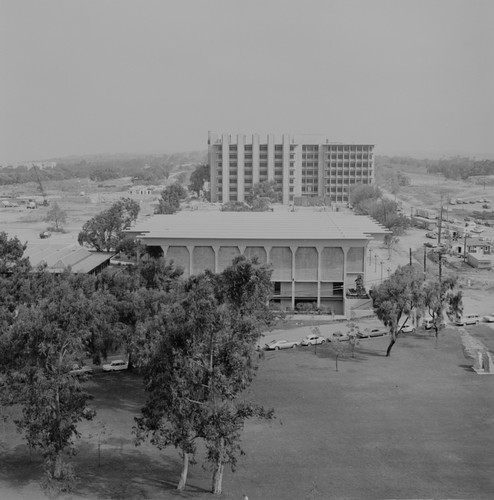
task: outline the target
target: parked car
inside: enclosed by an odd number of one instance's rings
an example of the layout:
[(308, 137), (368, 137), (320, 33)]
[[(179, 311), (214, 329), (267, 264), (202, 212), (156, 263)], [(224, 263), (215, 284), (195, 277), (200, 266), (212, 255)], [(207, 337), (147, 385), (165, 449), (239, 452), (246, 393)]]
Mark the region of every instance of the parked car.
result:
[(331, 342), (335, 340), (342, 341), (349, 341), (349, 337), (348, 334), (346, 334), (339, 332), (335, 332), (326, 340), (329, 342)]
[(406, 324), (402, 325), (400, 330), (399, 331), (401, 330), (401, 333), (414, 333), (416, 330), (415, 326), (411, 324)]
[(72, 370), (69, 371), (70, 374), (77, 375), (91, 375), (93, 372), (92, 368), (86, 365), (74, 364)]
[(483, 203), (482, 208), (486, 209), (490, 209), (491, 208), (489, 204), (484, 204)]
[(41, 231), (39, 235), (41, 239), (45, 239), (51, 237), (51, 232), (47, 231)]
[(435, 244), (431, 242), (425, 242), (424, 245), (425, 247), (432, 248), (437, 248), (437, 244)]
[(476, 314), (464, 314), (456, 319), (456, 324), (459, 326), (477, 324), (479, 324), (480, 320), (479, 316)]
[(484, 316), (483, 319), (486, 322), (494, 322), (494, 312), (490, 314)]
[(295, 341), (289, 341), (284, 339), (282, 340), (273, 340), (265, 345), (265, 349), (268, 350), (275, 350), (292, 348), (296, 348), (299, 344), (299, 342)]
[(437, 234), (436, 232), (427, 232), (425, 236), (428, 238), (432, 239), (436, 239), (438, 235)]
[(115, 371), (126, 370), (128, 367), (128, 362), (124, 362), (126, 361), (119, 359), (113, 361), (109, 364), (104, 364), (102, 367), (103, 371), (109, 372), (111, 371)]
[(314, 345), (323, 344), (327, 341), (324, 337), (312, 334), (310, 334), (305, 337), (305, 338), (301, 340), (300, 345), (303, 346), (309, 346)]
[(388, 334), (388, 331), (381, 328), (376, 328), (372, 329), (363, 329), (365, 330), (359, 332), (357, 335), (360, 338), (364, 338), (377, 337), (384, 336)]

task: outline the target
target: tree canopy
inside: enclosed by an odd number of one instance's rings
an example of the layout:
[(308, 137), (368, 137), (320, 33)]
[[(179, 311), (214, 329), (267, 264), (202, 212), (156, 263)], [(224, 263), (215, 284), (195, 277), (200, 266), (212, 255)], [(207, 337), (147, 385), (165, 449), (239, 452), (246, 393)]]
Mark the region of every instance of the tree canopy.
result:
[(155, 211), (156, 214), (171, 214), (175, 213), (180, 210), (180, 202), (186, 198), (187, 193), (185, 189), (180, 183), (174, 183), (166, 187), (163, 191), (162, 191), (158, 206)]
[(190, 181), (189, 187), (188, 185), (189, 191), (195, 191), (199, 195), (201, 191), (203, 191), (204, 186), (205, 182), (210, 182), (210, 169), (209, 165), (204, 163), (197, 166), (195, 170), (191, 173), (189, 183)]
[(149, 395), (142, 417), (136, 418), (136, 431), (139, 441), (148, 436), (159, 449), (171, 445), (181, 450), (184, 463), (178, 489), (184, 489), (189, 461), (195, 457), (197, 439), (203, 440), (207, 449), (207, 457), (213, 468), (213, 493), (220, 494), (224, 464), (229, 464), (234, 468), (240, 451), (239, 440), (245, 420), (252, 417), (271, 418), (272, 413), (255, 404), (240, 400), (239, 396), (249, 385), (255, 375), (257, 354), (255, 348), (262, 327), (272, 319), (267, 304), (271, 289), (269, 268), (239, 256), (224, 272), (217, 275), (209, 272), (189, 278), (171, 305), (152, 326), (153, 331), (160, 330), (162, 334), (155, 337), (156, 345), (145, 372), (146, 391)]
[(124, 230), (129, 228), (137, 219), (140, 209), (139, 203), (129, 198), (123, 198), (113, 204), (109, 209), (102, 212), (86, 222), (78, 236), (78, 241), (80, 245), (84, 245), (99, 251), (115, 251), (118, 247), (125, 237)]
[(67, 213), (60, 207), (56, 201), (52, 203), (52, 204), (46, 216), (46, 221), (53, 224), (53, 229), (58, 232), (62, 230), (63, 226), (67, 220)]
[(399, 266), (396, 270), (389, 278), (379, 285), (373, 287), (370, 293), (373, 300), (373, 308), (376, 315), (386, 326), (390, 328), (390, 343), (387, 349), (386, 356), (389, 356), (392, 348), (395, 343), (400, 332), (402, 323), (411, 318), (415, 310), (420, 311), (424, 306), (424, 295), (423, 291), (424, 277), (423, 273), (419, 266)]

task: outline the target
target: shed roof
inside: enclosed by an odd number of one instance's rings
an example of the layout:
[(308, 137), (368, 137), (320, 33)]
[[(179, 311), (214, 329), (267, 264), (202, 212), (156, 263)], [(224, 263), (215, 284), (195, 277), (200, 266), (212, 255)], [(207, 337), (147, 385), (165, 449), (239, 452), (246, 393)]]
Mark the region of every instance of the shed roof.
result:
[(36, 267), (45, 263), (49, 271), (58, 272), (70, 267), (73, 273), (88, 273), (92, 271), (100, 265), (113, 257), (115, 253), (99, 252), (91, 251), (78, 245), (63, 246), (59, 244), (44, 244), (29, 243), (24, 253), (29, 259), (32, 266)]

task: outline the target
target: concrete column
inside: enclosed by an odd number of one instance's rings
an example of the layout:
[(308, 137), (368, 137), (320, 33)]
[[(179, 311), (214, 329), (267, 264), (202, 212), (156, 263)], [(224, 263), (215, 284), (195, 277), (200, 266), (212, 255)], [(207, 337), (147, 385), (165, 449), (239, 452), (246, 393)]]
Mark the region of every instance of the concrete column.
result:
[(270, 254), (272, 247), (273, 246), (266, 246), (266, 244), (263, 248), (265, 249), (266, 255), (266, 264), (270, 264), (271, 262)]
[(189, 277), (192, 276), (193, 272), (193, 255), (194, 245), (188, 245), (187, 247), (189, 254)]
[(294, 153), (294, 196), (302, 196), (302, 148), (300, 144), (296, 146)]
[(216, 202), (218, 198), (218, 173), (217, 175), (218, 162), (217, 153), (218, 147), (216, 143), (218, 139), (217, 134), (213, 134), (212, 132), (208, 132), (208, 160), (210, 168), (210, 187), (211, 201)]
[(318, 150), (318, 196), (322, 198), (325, 194), (325, 177), (324, 173), (325, 157), (327, 149), (325, 145), (319, 143)]
[(229, 196), (230, 188), (229, 165), (229, 154), (230, 136), (224, 133), (222, 136), (222, 192), (222, 203), (226, 203), (230, 200)]
[(296, 251), (298, 247), (294, 246), (290, 247), (292, 254), (292, 274), (291, 272), (292, 280), (292, 294), (291, 301), (292, 305), (291, 306), (293, 310), (295, 307), (295, 292), (296, 294), (295, 286), (295, 282), (296, 274), (295, 276), (296, 266)]
[(290, 187), (289, 180), (290, 151), (290, 135), (284, 134), (282, 139), (283, 151), (283, 168), (282, 191), (282, 202), (285, 206), (289, 204), (289, 194), (290, 196), (289, 187)]
[(316, 249), (318, 253), (317, 276), (317, 307), (320, 308), (321, 306), (321, 290), (322, 264), (321, 255), (323, 248), (318, 246)]
[(237, 135), (237, 200), (243, 202), (245, 198), (245, 189), (244, 185), (245, 179), (245, 172), (244, 174), (245, 166), (245, 160), (244, 162), (245, 154), (244, 146), (245, 144), (245, 135)]
[(267, 139), (267, 172), (268, 180), (274, 180), (274, 143), (275, 139), (274, 134), (268, 134)]
[(219, 246), (214, 246), (212, 247), (215, 254), (215, 261), (214, 272), (217, 273), (218, 273), (219, 265)]
[(259, 135), (255, 133), (252, 137), (252, 172), (253, 178), (252, 180), (253, 184), (259, 183), (260, 173), (260, 158), (259, 139)]
[[(346, 314), (346, 300), (347, 278), (347, 256), (349, 249), (349, 247), (342, 247), (343, 253), (344, 253), (343, 270), (343, 309), (345, 316)], [(347, 317), (347, 319), (351, 319), (349, 318)]]

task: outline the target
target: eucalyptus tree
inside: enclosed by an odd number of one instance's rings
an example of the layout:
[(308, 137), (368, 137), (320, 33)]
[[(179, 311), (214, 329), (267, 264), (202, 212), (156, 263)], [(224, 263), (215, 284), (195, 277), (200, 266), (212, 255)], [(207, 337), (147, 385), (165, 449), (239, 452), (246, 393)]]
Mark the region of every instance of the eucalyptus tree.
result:
[(402, 320), (410, 318), (415, 312), (423, 309), (424, 305), (424, 278), (423, 273), (419, 267), (407, 265), (408, 266), (399, 266), (396, 270), (389, 278), (379, 285), (373, 287), (370, 293), (373, 300), (373, 308), (376, 315), (386, 326), (390, 328), (390, 341), (385, 355), (388, 357), (401, 331)]
[(67, 460), (67, 454), (73, 453), (75, 439), (79, 434), (76, 426), (81, 420), (93, 418), (94, 413), (89, 407), (90, 395), (85, 391), (77, 377), (70, 373), (75, 362), (79, 362), (86, 357), (92, 333), (108, 315), (109, 311), (101, 310), (97, 313), (98, 302), (90, 291), (90, 286), (86, 280), (74, 280), (73, 276), (65, 274), (47, 281), (42, 296), (35, 301), (20, 306), (15, 320), (10, 327), (0, 335), (1, 351), (0, 367), (3, 383), (0, 390), (2, 403), (9, 405), (20, 405), (22, 412), (15, 422), (19, 431), (23, 433), (30, 447), (41, 451), (44, 461), (46, 475), (50, 483), (56, 483), (61, 490), (70, 488), (73, 477), (73, 468)]
[(250, 385), (256, 372), (258, 355), (255, 346), (263, 328), (273, 318), (267, 305), (271, 289), (269, 268), (239, 256), (228, 269), (217, 275), (209, 272), (188, 279), (182, 289), (175, 290), (175, 299), (154, 318), (150, 321), (149, 327), (154, 333), (155, 349), (145, 369), (145, 383), (148, 399), (140, 417), (136, 419), (135, 431), (139, 442), (148, 437), (159, 449), (172, 445), (181, 451), (183, 468), (177, 489), (185, 488), (189, 462), (194, 460), (198, 440), (204, 441), (213, 471), (212, 492), (221, 494), (224, 466), (230, 464), (234, 470), (240, 450), (240, 438), (245, 420), (252, 417), (272, 418), (273, 413), (241, 397), (245, 389)]

